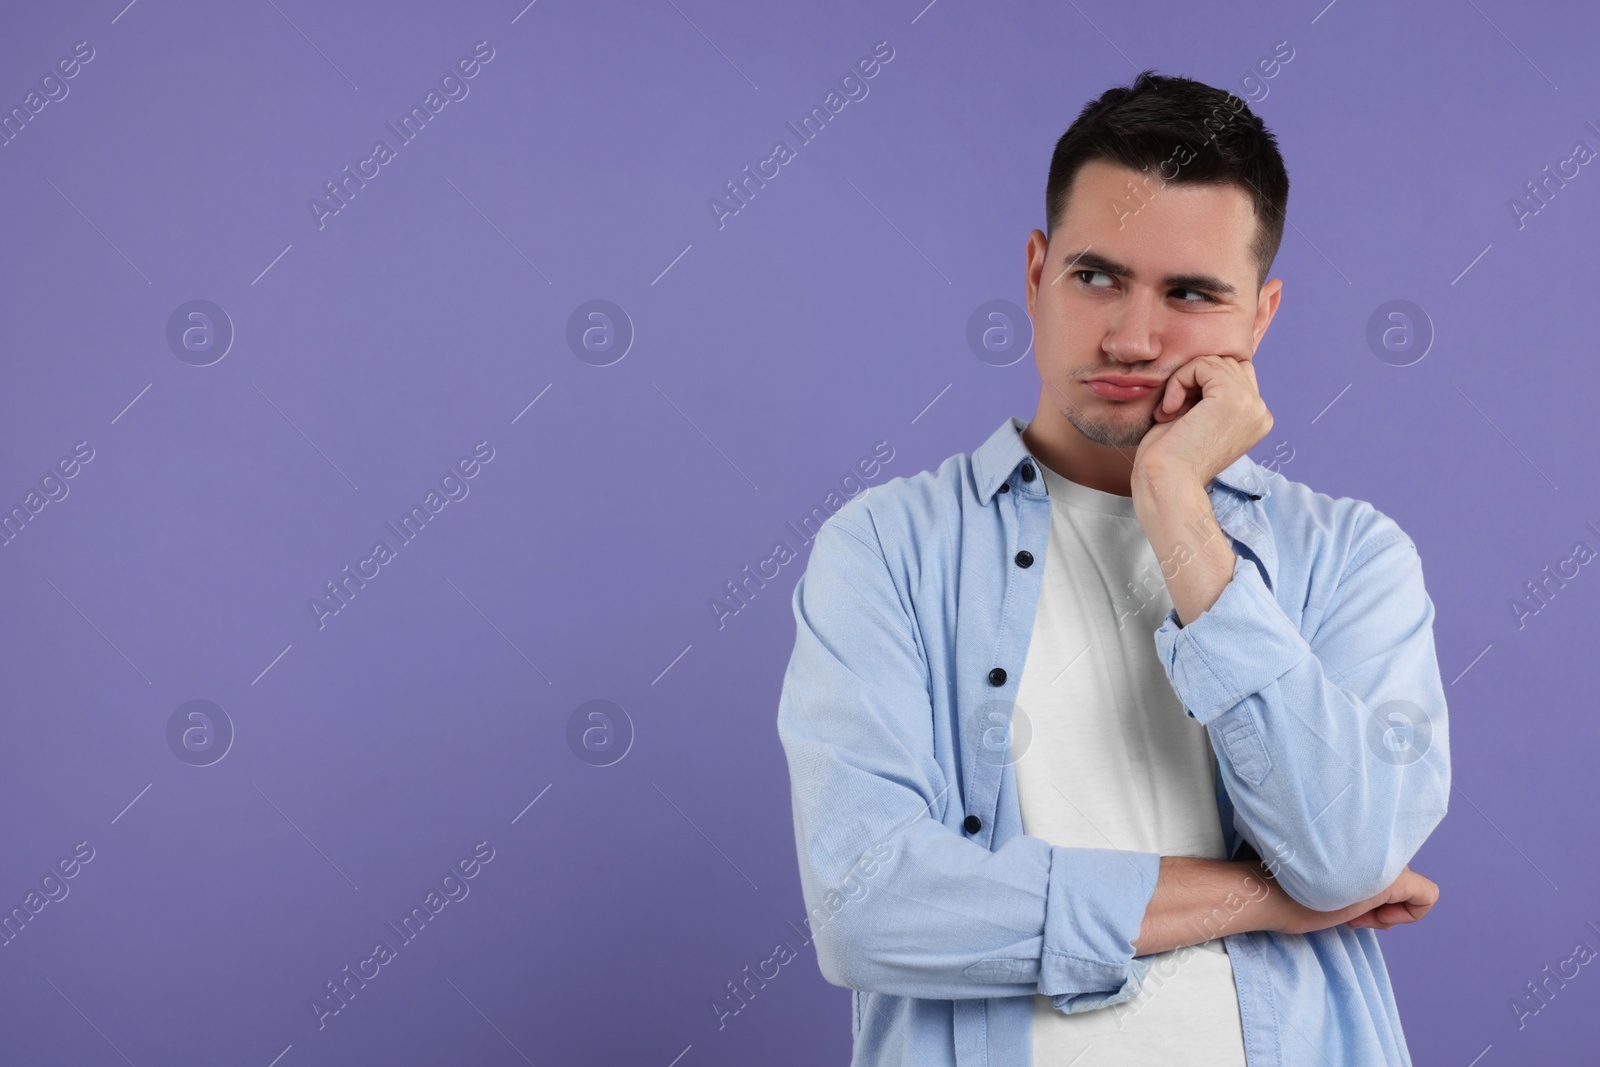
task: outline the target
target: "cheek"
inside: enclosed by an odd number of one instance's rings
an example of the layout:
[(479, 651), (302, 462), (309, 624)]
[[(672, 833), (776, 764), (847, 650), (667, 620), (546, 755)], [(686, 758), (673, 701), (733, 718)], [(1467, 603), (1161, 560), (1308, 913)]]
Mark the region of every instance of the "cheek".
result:
[(1105, 335), (1107, 327), (1103, 314), (1098, 309), (1064, 299), (1058, 299), (1050, 302), (1040, 301), (1036, 308), (1035, 333), (1037, 341), (1047, 346), (1063, 360), (1074, 361), (1093, 357)]
[(1106, 362), (1098, 346), (1098, 336), (1084, 330), (1080, 324), (1058, 322), (1041, 325), (1034, 338), (1034, 353), (1040, 373), (1058, 379), (1070, 377), (1083, 372), (1085, 367), (1099, 367)]
[(1174, 317), (1167, 332), (1168, 343), (1185, 352), (1197, 355), (1233, 351), (1238, 349), (1242, 341), (1248, 351), (1249, 332), (1232, 319), (1217, 315), (1204, 316), (1188, 314)]

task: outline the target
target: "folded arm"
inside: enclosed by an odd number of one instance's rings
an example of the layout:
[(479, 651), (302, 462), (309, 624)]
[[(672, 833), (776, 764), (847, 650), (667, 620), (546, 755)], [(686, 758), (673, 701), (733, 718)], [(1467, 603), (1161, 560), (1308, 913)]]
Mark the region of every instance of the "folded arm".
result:
[(1253, 558), (1236, 556), (1230, 578), (1208, 605), (1185, 625), (1174, 610), (1155, 634), (1156, 649), (1189, 715), (1206, 725), (1240, 829), (1294, 899), (1316, 911), (1333, 912), (1376, 895), (1394, 882), (1447, 811), (1450, 782), (1446, 705), (1431, 629), (1435, 614), (1414, 544), (1391, 520), (1375, 512), (1332, 591), (1305, 609), (1315, 628), (1308, 639), (1279, 605)]

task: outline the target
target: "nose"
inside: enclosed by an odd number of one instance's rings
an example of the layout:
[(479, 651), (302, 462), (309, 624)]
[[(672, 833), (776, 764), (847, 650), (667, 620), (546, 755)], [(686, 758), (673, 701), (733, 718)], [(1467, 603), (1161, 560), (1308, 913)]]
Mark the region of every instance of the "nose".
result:
[(1135, 364), (1152, 362), (1161, 356), (1161, 346), (1159, 337), (1160, 309), (1154, 296), (1141, 291), (1135, 291), (1121, 301), (1113, 312), (1102, 347), (1108, 356), (1120, 363)]

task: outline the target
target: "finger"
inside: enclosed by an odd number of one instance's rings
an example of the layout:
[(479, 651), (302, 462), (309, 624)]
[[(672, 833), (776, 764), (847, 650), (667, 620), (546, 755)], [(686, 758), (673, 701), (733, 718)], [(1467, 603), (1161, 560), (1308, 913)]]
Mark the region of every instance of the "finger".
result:
[(1193, 389), (1197, 394), (1196, 402), (1209, 391), (1214, 391), (1213, 383), (1220, 386), (1225, 380), (1222, 376), (1237, 372), (1232, 369), (1234, 361), (1226, 357), (1213, 354), (1206, 354), (1194, 358), (1179, 367), (1172, 377), (1182, 381), (1186, 389)]
[(1408, 905), (1400, 903), (1386, 904), (1377, 909), (1377, 919), (1392, 925), (1413, 922), (1422, 916), (1413, 911)]
[(1178, 368), (1169, 379), (1169, 399), (1173, 400), (1172, 409), (1176, 410), (1189, 401), (1191, 393), (1203, 393), (1206, 376), (1198, 365), (1198, 361), (1191, 361)]
[(1166, 400), (1170, 387), (1170, 379), (1157, 387), (1158, 398), (1153, 410), (1153, 417), (1157, 423), (1169, 422), (1171, 417), (1166, 408)]
[(1185, 379), (1185, 367), (1179, 368), (1165, 383), (1158, 409), (1171, 417), (1176, 417), (1187, 395), (1188, 385)]
[(1237, 380), (1240, 388), (1246, 388), (1248, 383), (1254, 383), (1254, 373), (1252, 365), (1248, 362), (1232, 357), (1219, 357), (1217, 371), (1219, 375), (1227, 375), (1229, 380)]
[(1180, 379), (1184, 387), (1182, 396), (1186, 405), (1185, 412), (1210, 394), (1216, 393), (1223, 384), (1222, 374), (1226, 373), (1221, 357), (1206, 355), (1191, 361), (1175, 372), (1174, 377)]
[(1412, 887), (1410, 892), (1406, 898), (1398, 903), (1403, 903), (1420, 917), (1432, 908), (1438, 899), (1438, 887), (1425, 879), (1420, 879), (1424, 884)]

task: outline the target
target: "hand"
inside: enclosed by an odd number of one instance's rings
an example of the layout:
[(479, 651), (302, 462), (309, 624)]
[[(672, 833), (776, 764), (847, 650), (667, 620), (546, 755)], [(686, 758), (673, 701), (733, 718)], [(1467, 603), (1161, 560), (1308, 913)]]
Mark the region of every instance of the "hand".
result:
[(1399, 878), (1383, 893), (1362, 904), (1373, 904), (1371, 909), (1346, 922), (1351, 928), (1368, 927), (1386, 930), (1397, 924), (1414, 922), (1422, 918), (1438, 900), (1439, 892), (1437, 884), (1405, 867)]
[(1397, 924), (1415, 922), (1424, 917), (1439, 898), (1439, 887), (1431, 880), (1405, 867), (1395, 882), (1375, 896), (1335, 912), (1320, 912), (1307, 908), (1295, 901), (1273, 880), (1275, 891), (1283, 894), (1279, 920), (1270, 928), (1281, 933), (1307, 933), (1347, 923), (1351, 928), (1368, 927), (1386, 930)]
[(1274, 421), (1261, 397), (1252, 362), (1234, 356), (1202, 355), (1180, 366), (1165, 382), (1154, 412), (1156, 423), (1142, 438), (1134, 459), (1135, 468), (1148, 474), (1160, 473), (1205, 487), (1214, 476), (1265, 438)]

